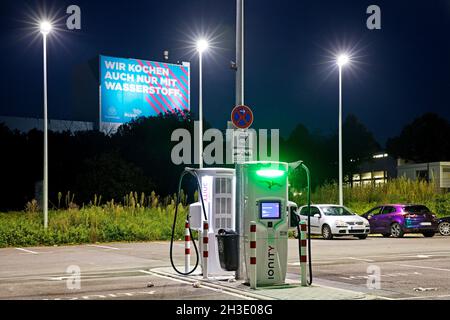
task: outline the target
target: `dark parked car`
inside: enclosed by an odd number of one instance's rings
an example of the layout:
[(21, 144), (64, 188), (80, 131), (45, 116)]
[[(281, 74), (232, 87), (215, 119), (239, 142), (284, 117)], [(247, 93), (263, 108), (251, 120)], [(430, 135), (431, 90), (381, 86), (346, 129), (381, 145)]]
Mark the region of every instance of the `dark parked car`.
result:
[(446, 236), (450, 236), (450, 217), (447, 217), (439, 219), (438, 224), (438, 229), (441, 235)]
[(405, 233), (421, 233), (426, 237), (433, 237), (438, 230), (438, 221), (433, 213), (424, 205), (415, 205), (395, 204), (393, 205), (384, 205), (373, 208), (363, 215), (370, 223), (371, 233), (380, 233), (385, 237), (392, 236), (396, 238), (400, 238), (404, 236)]

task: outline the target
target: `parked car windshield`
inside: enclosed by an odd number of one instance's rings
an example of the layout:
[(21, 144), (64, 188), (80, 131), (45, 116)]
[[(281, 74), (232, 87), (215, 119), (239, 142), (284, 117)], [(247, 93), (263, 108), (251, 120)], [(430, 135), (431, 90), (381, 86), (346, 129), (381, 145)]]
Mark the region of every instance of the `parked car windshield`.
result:
[(415, 205), (413, 206), (405, 206), (404, 209), (405, 212), (414, 213), (427, 213), (431, 211), (425, 206), (423, 205)]
[(336, 206), (330, 206), (328, 207), (322, 207), (322, 209), (323, 213), (327, 216), (347, 216), (356, 215), (344, 207)]

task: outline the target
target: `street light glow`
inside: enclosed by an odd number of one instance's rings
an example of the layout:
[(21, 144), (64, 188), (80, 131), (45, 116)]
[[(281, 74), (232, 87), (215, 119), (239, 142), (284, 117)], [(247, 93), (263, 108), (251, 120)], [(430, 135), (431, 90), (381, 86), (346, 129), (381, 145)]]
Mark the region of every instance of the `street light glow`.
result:
[(44, 35), (45, 35), (49, 34), (52, 29), (52, 27), (51, 23), (47, 21), (44, 21), (40, 23), (40, 32)]
[(203, 39), (199, 39), (196, 44), (197, 51), (200, 53), (202, 53), (208, 49), (209, 45), (207, 40)]
[(342, 54), (337, 57), (337, 64), (340, 68), (341, 67), (347, 64), (347, 62), (348, 64), (350, 60), (348, 56), (349, 55), (343, 54)]

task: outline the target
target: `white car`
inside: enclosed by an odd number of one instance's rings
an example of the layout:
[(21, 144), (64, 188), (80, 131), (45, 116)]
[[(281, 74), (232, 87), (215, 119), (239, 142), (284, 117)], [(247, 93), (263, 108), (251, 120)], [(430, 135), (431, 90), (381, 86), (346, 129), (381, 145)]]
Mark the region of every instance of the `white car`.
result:
[[(349, 209), (344, 206), (329, 204), (321, 204), (319, 205), (311, 205), (311, 234), (320, 234), (325, 239), (329, 240), (336, 236), (354, 236), (360, 239), (366, 239), (370, 231), (370, 225), (368, 220), (354, 213)], [(304, 206), (300, 208), (299, 212), (301, 220), (308, 220), (308, 206)]]

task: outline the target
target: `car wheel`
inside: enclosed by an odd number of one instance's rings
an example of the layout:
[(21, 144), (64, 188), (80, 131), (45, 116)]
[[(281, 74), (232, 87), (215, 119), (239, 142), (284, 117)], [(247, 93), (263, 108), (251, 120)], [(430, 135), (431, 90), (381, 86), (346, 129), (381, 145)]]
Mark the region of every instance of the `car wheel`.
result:
[(404, 231), (402, 229), (400, 224), (398, 223), (393, 223), (391, 226), (391, 235), (395, 238), (402, 238), (404, 235)]
[(324, 225), (322, 228), (322, 237), (327, 240), (331, 240), (333, 237), (333, 235), (331, 229), (328, 225)]
[(366, 234), (362, 235), (357, 235), (356, 237), (360, 239), (361, 240), (363, 240), (367, 238), (369, 236)]
[(422, 233), (424, 237), (432, 237), (436, 234), (435, 233), (434, 231), (427, 231), (429, 232), (424, 232)]
[(450, 222), (441, 222), (438, 227), (440, 234), (444, 236), (450, 236)]
[(389, 233), (382, 233), (382, 236), (385, 238), (387, 238), (391, 236), (391, 234)]

